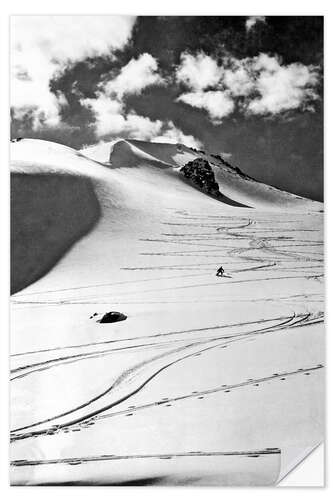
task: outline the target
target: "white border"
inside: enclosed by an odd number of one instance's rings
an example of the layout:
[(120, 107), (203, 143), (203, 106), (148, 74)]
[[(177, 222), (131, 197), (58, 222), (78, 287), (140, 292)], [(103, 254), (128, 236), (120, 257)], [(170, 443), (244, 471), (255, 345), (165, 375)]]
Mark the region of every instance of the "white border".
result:
[(294, 468), (279, 482), (278, 487), (320, 487), (324, 485), (325, 480), (324, 475), (325, 448), (323, 443), (311, 451), (310, 455), (306, 456), (304, 460), (296, 464)]
[[(325, 136), (326, 140), (325, 155), (326, 229), (326, 255), (333, 255), (332, 232), (329, 227), (328, 216), (333, 187), (330, 142), (332, 103), (329, 91), (332, 85), (330, 60), (332, 56), (330, 49), (333, 45), (333, 24), (331, 20), (332, 3), (324, 0), (280, 0), (274, 3), (261, 0), (234, 0), (228, 3), (215, 0), (206, 0), (202, 2), (171, 0), (164, 2), (148, 0), (122, 0), (118, 2), (99, 0), (83, 4), (70, 0), (58, 0), (49, 4), (42, 0), (12, 0), (2, 4), (0, 23), (1, 76), (0, 81), (0, 114), (1, 146), (0, 187), (1, 246), (0, 273), (1, 311), (0, 362), (1, 384), (0, 465), (0, 492), (3, 498), (22, 498), (26, 500), (46, 497), (50, 500), (56, 499), (59, 494), (82, 500), (90, 499), (92, 495), (121, 498), (135, 497), (135, 499), (169, 499), (170, 495), (174, 497), (197, 499), (207, 495), (214, 499), (225, 493), (231, 500), (245, 495), (247, 499), (279, 495), (283, 492), (284, 498), (305, 500), (311, 495), (327, 496), (332, 494), (330, 484), (325, 488), (272, 488), (268, 490), (264, 488), (179, 488), (111, 488), (64, 487), (60, 489), (53, 487), (9, 487), (8, 472), (8, 414), (7, 410), (8, 392), (7, 382), (8, 366), (8, 332), (9, 248), (8, 240), (9, 221), (8, 144), (9, 140), (8, 99), (9, 78), (8, 73), (8, 61), (9, 49), (8, 38), (9, 16), (15, 14), (128, 14), (153, 15), (325, 15), (326, 41), (325, 73), (326, 77)], [(306, 466), (303, 473), (304, 483), (297, 468), (297, 483), (311, 486), (307, 480), (309, 476)], [(322, 474), (322, 459), (311, 461), (311, 474), (314, 475), (314, 467), (318, 467), (318, 475)], [(332, 352), (329, 336), (330, 317), (327, 319), (327, 363)], [(331, 401), (327, 401), (327, 422), (332, 421)], [(327, 304), (332, 295), (329, 282), (327, 289)], [(330, 467), (329, 453), (326, 452), (326, 472)], [(330, 265), (327, 261), (327, 273)], [(290, 474), (288, 481), (290, 486)]]

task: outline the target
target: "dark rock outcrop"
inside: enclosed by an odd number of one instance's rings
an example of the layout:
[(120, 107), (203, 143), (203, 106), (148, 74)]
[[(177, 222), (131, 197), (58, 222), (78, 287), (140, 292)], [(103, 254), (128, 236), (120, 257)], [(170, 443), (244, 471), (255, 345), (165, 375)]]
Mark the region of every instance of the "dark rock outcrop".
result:
[(214, 172), (210, 164), (206, 159), (201, 158), (197, 158), (194, 160), (189, 162), (178, 171), (184, 176), (184, 178), (187, 180), (198, 189), (203, 192), (219, 201), (231, 206), (244, 207), (250, 208), (248, 206), (230, 198), (225, 195), (220, 191), (218, 182), (216, 182)]
[(214, 173), (211, 166), (207, 160), (200, 158), (198, 158), (189, 162), (183, 167), (179, 171), (197, 187), (204, 192), (212, 196), (217, 197), (221, 196), (218, 183), (216, 182)]
[(124, 314), (120, 312), (115, 311), (111, 311), (104, 314), (98, 321), (100, 323), (112, 323), (125, 320), (127, 319), (127, 316)]

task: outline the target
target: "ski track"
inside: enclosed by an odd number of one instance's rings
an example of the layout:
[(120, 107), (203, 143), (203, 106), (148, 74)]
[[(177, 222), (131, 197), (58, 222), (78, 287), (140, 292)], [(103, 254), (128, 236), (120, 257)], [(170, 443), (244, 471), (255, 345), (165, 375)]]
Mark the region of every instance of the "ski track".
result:
[[(108, 283), (94, 283), (84, 286), (53, 289), (37, 292), (20, 292), (13, 296), (14, 307), (43, 307), (87, 304), (136, 304), (197, 303), (206, 301), (193, 298), (170, 300), (151, 300), (148, 295), (168, 291), (198, 289), (202, 287), (221, 287), (238, 286), (244, 283), (270, 282), (274, 280), (319, 280), (323, 277), (321, 252), (322, 242), (320, 228), (310, 229), (304, 226), (304, 218), (298, 214), (282, 220), (280, 216), (273, 213), (263, 219), (264, 211), (257, 215), (251, 211), (251, 217), (209, 214), (203, 215), (171, 210), (170, 219), (161, 222), (161, 233), (139, 239), (148, 248), (138, 253), (140, 260), (153, 258), (164, 259), (161, 264), (124, 267), (122, 271), (136, 271), (134, 279)], [(140, 336), (74, 345), (61, 345), (39, 350), (14, 353), (11, 359), (20, 359), (20, 364), (11, 370), (12, 384), (23, 383), (32, 376), (40, 376), (56, 367), (109, 356), (117, 356), (118, 352), (156, 350), (153, 355), (119, 373), (116, 379), (102, 392), (80, 405), (45, 419), (14, 429), (11, 434), (12, 441), (81, 430), (83, 436), (86, 429), (108, 419), (166, 407), (186, 399), (199, 399), (202, 404), (206, 396), (233, 391), (281, 380), (285, 383), (291, 378), (312, 374), (323, 368), (322, 364), (271, 374), (192, 392), (117, 409), (125, 401), (129, 401), (162, 372), (177, 363), (215, 349), (225, 349), (226, 356), (233, 346), (250, 339), (259, 340), (262, 335), (292, 334), (295, 328), (302, 328), (323, 322), (323, 314), (320, 307), (323, 300), (322, 293), (308, 293), (304, 287), (304, 292), (274, 297), (240, 299), (239, 301), (286, 303), (290, 308), (292, 314), (245, 322), (220, 324), (186, 330), (166, 331)], [(143, 458), (174, 458), (181, 456), (244, 455), (254, 457), (269, 453), (281, 453), (278, 448), (269, 450), (228, 452), (189, 452), (169, 454), (137, 455), (105, 455), (43, 460), (13, 460), (13, 467), (62, 464), (77, 465), (92, 461)], [(222, 262), (227, 268), (229, 279), (215, 280), (215, 269)], [(138, 273), (149, 270), (166, 274), (140, 279)], [(179, 278), (192, 280), (192, 284), (166, 286)], [(228, 302), (228, 298), (208, 298), (209, 303)], [(164, 243), (165, 252), (155, 251), (154, 244)], [(191, 257), (201, 257), (207, 261), (189, 263)], [(126, 290), (128, 284), (139, 285), (138, 291)], [(296, 312), (295, 304), (302, 304), (304, 312)], [(319, 239), (307, 239), (307, 234), (317, 234)], [(159, 288), (149, 287), (156, 281), (163, 285)], [(233, 279), (241, 273), (245, 273), (244, 279)], [(43, 356), (42, 360), (34, 361), (36, 355)], [(165, 226), (170, 227), (170, 232), (165, 232)], [(187, 269), (191, 274), (180, 274)], [(200, 282), (206, 276), (209, 282)]]
[(210, 457), (235, 456), (256, 458), (267, 455), (279, 455), (282, 451), (277, 448), (267, 449), (262, 450), (234, 451), (222, 451), (214, 452), (192, 451), (179, 453), (159, 454), (147, 454), (125, 455), (105, 455), (82, 457), (74, 457), (62, 459), (38, 460), (16, 460), (11, 462), (11, 465), (15, 467), (33, 466), (40, 465), (54, 465), (58, 464), (79, 465), (83, 463), (101, 461), (111, 461), (141, 459), (150, 459), (154, 458), (161, 459), (170, 459), (180, 457)]
[[(143, 388), (151, 380), (163, 370), (181, 361), (205, 351), (219, 347), (226, 342), (214, 344), (221, 339), (225, 340), (225, 336), (208, 339), (191, 342), (191, 343), (155, 356), (132, 367), (123, 372), (116, 380), (113, 384), (102, 393), (97, 395), (92, 399), (77, 407), (60, 414), (24, 427), (19, 428), (12, 430), (15, 437), (23, 438), (27, 436), (17, 436), (17, 432), (38, 426), (42, 426), (62, 417), (66, 417), (106, 396), (112, 398), (114, 389), (119, 389), (119, 386), (124, 387), (121, 397), (116, 394), (116, 399), (92, 412), (69, 422), (69, 424), (76, 423), (115, 406), (128, 399), (131, 395), (135, 394)], [(236, 337), (240, 340), (250, 335), (270, 333), (277, 330), (282, 329), (286, 325), (294, 326), (305, 321), (309, 318), (310, 314), (300, 316), (302, 317), (295, 321), (295, 316), (285, 318), (278, 324), (268, 328), (260, 330), (255, 330), (248, 333), (239, 334)], [(168, 358), (191, 349), (195, 351), (191, 353), (179, 356), (171, 362)], [(127, 385), (129, 380), (133, 379), (133, 376), (138, 378), (137, 383), (128, 391)], [(47, 428), (37, 432), (42, 433), (46, 433), (51, 429)], [(147, 369), (141, 375), (142, 368)], [(68, 425), (67, 421), (65, 424), (59, 426)], [(158, 366), (154, 367), (157, 361)], [(199, 347), (208, 345), (208, 347)]]

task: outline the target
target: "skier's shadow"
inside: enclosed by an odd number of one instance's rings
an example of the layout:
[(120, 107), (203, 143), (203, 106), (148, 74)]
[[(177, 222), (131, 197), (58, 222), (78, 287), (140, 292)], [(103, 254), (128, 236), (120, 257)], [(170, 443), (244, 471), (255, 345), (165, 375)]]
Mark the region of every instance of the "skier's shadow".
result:
[(220, 276), (222, 275), (216, 275), (216, 277), (223, 278), (232, 278), (232, 276), (224, 274), (225, 275)]

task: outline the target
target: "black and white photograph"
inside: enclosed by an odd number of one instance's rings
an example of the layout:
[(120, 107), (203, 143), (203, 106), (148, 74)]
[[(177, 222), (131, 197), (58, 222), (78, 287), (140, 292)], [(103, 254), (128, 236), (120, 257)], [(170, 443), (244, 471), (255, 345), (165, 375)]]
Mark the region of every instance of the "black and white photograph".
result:
[(324, 216), (324, 16), (320, 15), (236, 15), (223, 15), (217, 15), (156, 15), (31, 15), (16, 13), (10, 16), (10, 431), (10, 482), (12, 486), (279, 486), (302, 460), (325, 441)]

